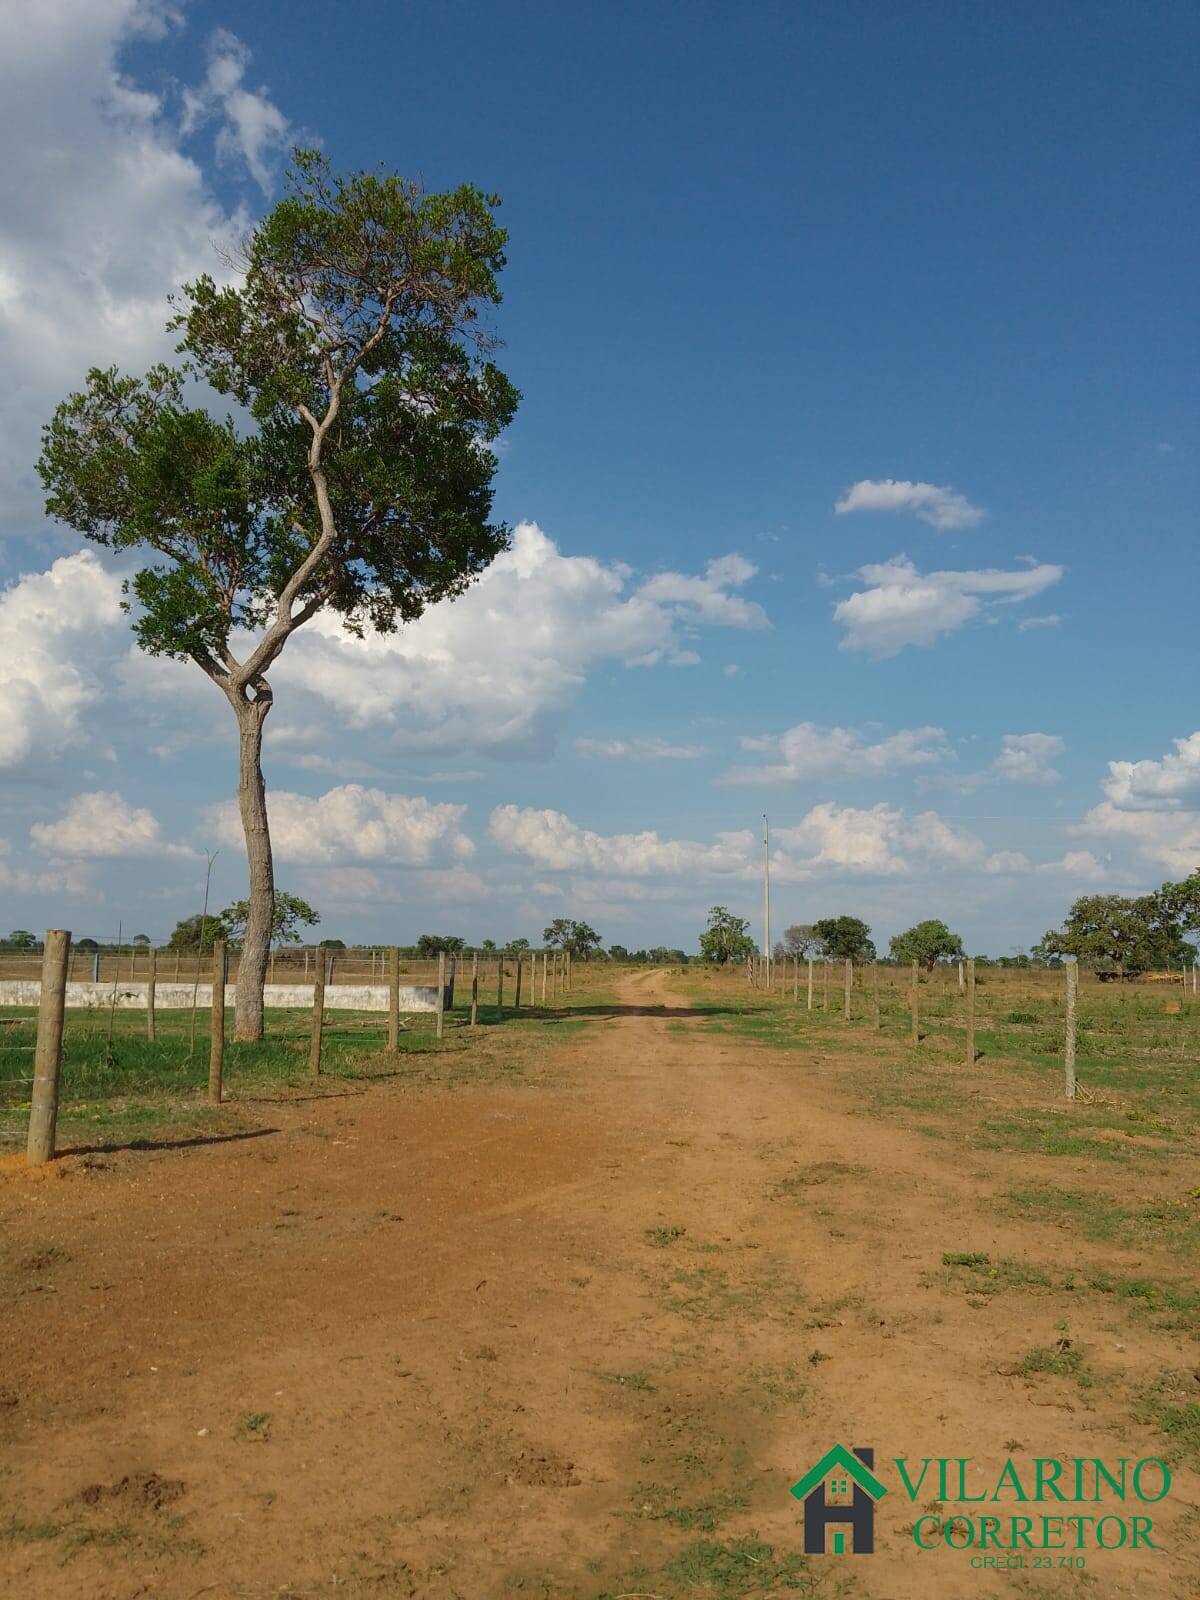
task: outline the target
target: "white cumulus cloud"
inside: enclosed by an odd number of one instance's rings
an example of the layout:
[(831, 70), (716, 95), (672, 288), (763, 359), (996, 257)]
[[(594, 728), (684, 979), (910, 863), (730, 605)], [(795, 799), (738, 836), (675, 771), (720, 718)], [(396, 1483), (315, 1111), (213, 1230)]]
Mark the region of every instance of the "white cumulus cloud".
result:
[(118, 859), (170, 856), (189, 857), (195, 854), (189, 847), (169, 842), (163, 838), (159, 821), (149, 809), (130, 804), (120, 793), (113, 791), (94, 791), (75, 795), (58, 821), (51, 823), (35, 823), (30, 830), (31, 843), (45, 854), (63, 858)]
[(0, 595), (0, 767), (13, 767), (34, 755), (56, 755), (87, 737), (86, 710), (101, 694), (107, 662), (102, 646), (123, 622), (120, 581), (105, 571), (91, 551), (57, 559), (45, 572), (23, 575)]
[(846, 630), (840, 648), (865, 652), (877, 659), (892, 657), (908, 646), (929, 647), (942, 635), (958, 630), (989, 606), (1017, 603), (1030, 599), (1061, 579), (1064, 568), (1044, 562), (1012, 570), (990, 569), (920, 573), (908, 556), (900, 555), (885, 562), (865, 565), (858, 574), (868, 586), (836, 604), (833, 617)]
[(963, 494), (948, 487), (906, 480), (860, 480), (844, 492), (835, 503), (835, 511), (838, 515), (867, 511), (908, 511), (942, 532), (975, 526), (983, 519), (983, 510), (971, 504)]
[(1008, 781), (1045, 786), (1057, 782), (1060, 776), (1052, 763), (1065, 747), (1061, 737), (1038, 732), (1003, 735), (1001, 751), (995, 761), (995, 771), (997, 776)]
[[(396, 866), (428, 866), (437, 856), (463, 860), (475, 852), (473, 843), (459, 828), (466, 806), (396, 794), (352, 784), (337, 787), (315, 798), (283, 790), (268, 791), (267, 801), (273, 849), (278, 859), (306, 863), (352, 864), (369, 862)], [(214, 819), (221, 841), (240, 848), (243, 838), (236, 802), (230, 801), (214, 808)]]
[(504, 805), (493, 810), (489, 823), (490, 838), (504, 851), (525, 857), (545, 869), (584, 869), (597, 873), (629, 875), (696, 873), (719, 874), (739, 871), (746, 862), (754, 837), (748, 830), (718, 834), (712, 843), (664, 839), (653, 831), (630, 834), (603, 835), (580, 827), (559, 811)]
[(458, 600), (434, 607), (395, 634), (354, 637), (331, 615), (321, 615), (295, 635), (271, 674), (276, 681), (306, 692), (335, 712), (340, 726), (394, 729), (396, 742), (406, 750), (463, 749), (509, 754), (547, 753), (553, 744), (553, 721), (567, 708), (590, 671), (606, 663), (645, 668), (659, 663), (685, 665), (699, 659), (685, 644), (696, 626), (768, 627), (762, 607), (730, 592), (748, 581), (756, 569), (739, 557), (709, 563), (703, 578), (661, 573), (639, 585), (628, 568), (586, 556), (566, 556), (537, 525), (526, 521), (515, 528), (513, 543)]
[(188, 134), (215, 115), (221, 119), (217, 134), (217, 154), (224, 159), (241, 158), (263, 191), (269, 191), (276, 160), (293, 137), (287, 118), (272, 101), (266, 89), (249, 89), (244, 80), (252, 56), (241, 40), (224, 28), (217, 28), (209, 39), (208, 68), (203, 85), (185, 91), (182, 133)]
[(1091, 809), (1075, 830), (1081, 835), (1129, 844), (1138, 859), (1177, 876), (1186, 876), (1200, 868), (1200, 731), (1172, 740), (1174, 748), (1157, 759), (1113, 760), (1108, 763), (1108, 774), (1102, 786), (1103, 800)]
[(644, 736), (627, 740), (613, 739), (605, 740), (581, 737), (574, 741), (576, 752), (585, 757), (606, 759), (677, 760), (697, 759), (704, 754), (703, 746), (674, 744), (655, 736)]
[(740, 740), (743, 750), (776, 758), (757, 765), (742, 765), (731, 768), (721, 781), (733, 785), (811, 782), (841, 777), (882, 776), (907, 768), (928, 766), (942, 759), (945, 736), (942, 729), (930, 726), (902, 730), (873, 742), (856, 731), (842, 727), (824, 728), (805, 721), (777, 735), (747, 736)]
[(1173, 740), (1175, 749), (1159, 758), (1134, 761), (1115, 760), (1109, 763), (1109, 774), (1103, 785), (1104, 797), (1115, 806), (1125, 809), (1178, 809), (1188, 802), (1200, 801), (1200, 731)]
[[(827, 878), (869, 876), (886, 878), (945, 872), (1028, 872), (1030, 863), (1015, 853), (992, 854), (979, 838), (932, 811), (911, 814), (882, 802), (870, 807), (852, 807), (824, 801), (810, 809), (796, 825), (777, 827), (772, 832), (772, 875), (780, 884)], [(656, 832), (605, 835), (582, 827), (561, 812), (508, 805), (495, 808), (488, 824), (492, 840), (503, 850), (526, 858), (545, 870), (595, 874), (601, 878), (680, 878), (692, 883), (706, 879), (756, 880), (761, 870), (760, 835), (749, 829), (717, 833), (710, 842), (663, 838)]]
[[(6, 487), (3, 523), (25, 532), (41, 517), (41, 490), (34, 471), (41, 425), (64, 394), (79, 386), (90, 366), (115, 363), (136, 371), (170, 354), (175, 339), (165, 331), (166, 297), (182, 281), (222, 268), (213, 244), (237, 239), (249, 225), (246, 212), (229, 210), (214, 197), (197, 162), (186, 152), (183, 133), (170, 100), (131, 81), (121, 68), (126, 47), (161, 38), (179, 22), (178, 8), (168, 0), (9, 0), (3, 7), (3, 47), (0, 51), (0, 137), (6, 157), (0, 167), (0, 368), (6, 376), (0, 403), (0, 476)], [(282, 135), (282, 119), (264, 95), (232, 80), (242, 47), (224, 34), (212, 65), (225, 73), (218, 144), (227, 154), (238, 148), (257, 177), (264, 175), (272, 144)]]

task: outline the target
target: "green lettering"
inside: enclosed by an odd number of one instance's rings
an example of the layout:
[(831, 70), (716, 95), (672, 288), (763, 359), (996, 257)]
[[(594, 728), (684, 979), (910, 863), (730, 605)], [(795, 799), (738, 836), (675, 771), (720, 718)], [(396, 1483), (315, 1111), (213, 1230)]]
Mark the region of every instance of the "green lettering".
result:
[(1054, 1497), (1061, 1501), (1065, 1501), (1066, 1497), (1057, 1485), (1062, 1473), (1062, 1463), (1054, 1458), (1039, 1458), (1035, 1461), (1037, 1485), (1035, 1498), (1040, 1502), (1046, 1498), (1048, 1489), (1052, 1491)]
[(914, 1485), (909, 1476), (906, 1463), (908, 1458), (894, 1458), (894, 1463), (899, 1473), (905, 1489), (910, 1499), (915, 1502), (924, 1478), (930, 1464), (930, 1458), (924, 1458), (920, 1475)]
[(986, 1492), (974, 1497), (968, 1494), (966, 1488), (966, 1470), (973, 1458), (958, 1458), (958, 1480), (959, 1492), (955, 1499), (964, 1503), (976, 1503), (987, 1500)]
[[(1134, 1468), (1133, 1483), (1135, 1496), (1140, 1500), (1150, 1503), (1161, 1501), (1169, 1491), (1171, 1482), (1170, 1472), (1165, 1462), (1155, 1458), (1148, 1458), (1138, 1462)], [(1144, 1467), (1155, 1466), (1161, 1470), (1163, 1476), (1162, 1487), (1157, 1495), (1149, 1495), (1143, 1492), (1141, 1485), (1141, 1475)]]
[(1015, 1498), (1020, 1502), (1026, 1502), (1029, 1498), (1024, 1489), (1015, 1463), (1009, 1458), (1005, 1463), (998, 1480), (992, 1499), (996, 1500), (1000, 1498), (1001, 1492), (1007, 1481), (1015, 1492)]
[[(1097, 1525), (1097, 1536), (1100, 1547), (1106, 1549), (1113, 1549), (1122, 1547), (1125, 1543), (1127, 1530), (1124, 1520), (1116, 1516), (1108, 1516), (1101, 1519)], [(1105, 1540), (1105, 1528), (1112, 1526), (1118, 1535), (1111, 1544)]]
[(983, 1549), (989, 1546), (1000, 1548), (999, 1532), (1000, 1524), (1000, 1517), (990, 1516), (985, 1516), (980, 1519), (980, 1529), (979, 1548)]
[[(1059, 1517), (1042, 1517), (1042, 1549), (1065, 1549), (1065, 1543), (1062, 1538), (1062, 1529), (1063, 1519)], [(1050, 1536), (1052, 1531), (1059, 1536), (1056, 1543)]]
[(913, 1530), (914, 1540), (918, 1547), (924, 1550), (935, 1548), (935, 1546), (926, 1544), (921, 1537), (922, 1523), (932, 1523), (940, 1532), (940, 1517), (933, 1515), (927, 1515), (918, 1519)]
[(1074, 1528), (1076, 1537), (1074, 1548), (1079, 1549), (1084, 1548), (1084, 1539), (1085, 1529), (1091, 1526), (1094, 1520), (1091, 1516), (1072, 1515), (1065, 1519), (1068, 1525)]
[(1143, 1545), (1152, 1548), (1159, 1548), (1153, 1539), (1149, 1536), (1153, 1526), (1151, 1518), (1145, 1517), (1133, 1516), (1131, 1529), (1132, 1535), (1131, 1543), (1133, 1548), (1139, 1548)]
[[(1126, 1499), (1126, 1480), (1127, 1458), (1120, 1458), (1119, 1462), (1120, 1470), (1120, 1478), (1119, 1483), (1100, 1460), (1096, 1460), (1096, 1493), (1094, 1497), (1098, 1502), (1101, 1497), (1100, 1490), (1101, 1477), (1107, 1481), (1108, 1485), (1114, 1490), (1118, 1498), (1122, 1500)], [(1085, 1498), (1080, 1494), (1079, 1499)]]
[(1033, 1521), (1028, 1517), (1013, 1517), (1011, 1530), (1012, 1535), (1010, 1548), (1015, 1549), (1020, 1541), (1028, 1548), (1032, 1548), (1032, 1540), (1030, 1536)]

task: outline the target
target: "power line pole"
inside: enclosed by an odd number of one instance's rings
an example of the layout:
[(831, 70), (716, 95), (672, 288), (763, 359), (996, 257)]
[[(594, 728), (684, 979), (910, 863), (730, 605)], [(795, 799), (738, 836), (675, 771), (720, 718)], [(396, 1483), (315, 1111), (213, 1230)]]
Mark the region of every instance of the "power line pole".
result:
[(769, 827), (767, 814), (763, 813), (763, 876), (764, 898), (764, 958), (766, 963), (767, 987), (771, 987), (772, 959), (770, 936), (770, 894), (769, 871)]

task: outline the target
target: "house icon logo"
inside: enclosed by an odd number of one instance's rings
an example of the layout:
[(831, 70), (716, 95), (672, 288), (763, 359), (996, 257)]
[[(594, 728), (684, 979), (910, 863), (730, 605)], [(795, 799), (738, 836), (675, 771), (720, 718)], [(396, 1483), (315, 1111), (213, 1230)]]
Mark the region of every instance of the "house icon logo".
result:
[[(853, 1535), (852, 1554), (873, 1554), (875, 1503), (888, 1491), (873, 1473), (874, 1448), (856, 1447), (852, 1452), (836, 1443), (789, 1491), (804, 1507), (804, 1554), (846, 1554), (846, 1532), (837, 1524), (848, 1524)], [(833, 1525), (828, 1548), (826, 1533)]]

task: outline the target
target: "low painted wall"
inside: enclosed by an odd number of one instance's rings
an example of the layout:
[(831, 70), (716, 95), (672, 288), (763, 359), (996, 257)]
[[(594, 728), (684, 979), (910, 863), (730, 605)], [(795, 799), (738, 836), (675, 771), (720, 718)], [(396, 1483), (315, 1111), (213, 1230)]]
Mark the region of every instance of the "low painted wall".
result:
[[(332, 984), (325, 987), (324, 1002), (326, 1010), (354, 1010), (388, 1012), (389, 990), (387, 985)], [(269, 984), (264, 987), (264, 1005), (269, 1008), (312, 1009), (314, 997), (314, 984)], [(69, 982), (66, 987), (67, 1008), (104, 1009), (113, 1005), (113, 983)], [(36, 980), (0, 980), (0, 1006), (38, 1006), (40, 996), (40, 982)], [(155, 989), (155, 1010), (190, 1008), (193, 1002), (193, 984), (159, 981)], [(412, 985), (399, 988), (399, 1009), (403, 1013), (436, 1011), (437, 986)], [(116, 984), (116, 1009), (146, 1009), (148, 984), (139, 980)], [(211, 1007), (212, 984), (201, 983), (195, 991), (197, 1005), (203, 1010)], [(226, 985), (226, 1006), (232, 1008), (236, 1002), (236, 985)], [(453, 982), (445, 987), (444, 1006), (448, 1010), (453, 1004)]]

